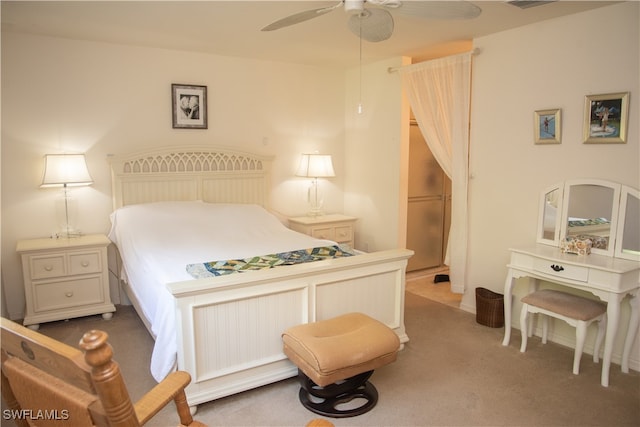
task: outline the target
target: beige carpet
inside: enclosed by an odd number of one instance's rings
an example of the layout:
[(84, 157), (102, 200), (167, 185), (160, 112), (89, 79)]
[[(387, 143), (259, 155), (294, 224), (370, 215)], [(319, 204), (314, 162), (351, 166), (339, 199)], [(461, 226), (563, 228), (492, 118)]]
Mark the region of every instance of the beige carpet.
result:
[[(600, 364), (595, 365), (587, 355), (583, 356), (580, 375), (574, 376), (571, 372), (573, 350), (553, 344), (541, 345), (539, 337), (531, 339), (526, 354), (519, 353), (519, 331), (514, 331), (511, 345), (505, 348), (501, 344), (503, 328), (494, 329), (476, 324), (474, 315), (407, 292), (406, 297), (406, 327), (410, 340), (396, 362), (376, 370), (371, 379), (380, 393), (379, 403), (371, 412), (354, 418), (331, 420), (338, 426), (640, 426), (640, 373), (622, 374), (618, 365), (612, 365), (611, 386), (607, 388), (599, 386)], [(301, 406), (297, 399), (298, 381), (291, 379), (201, 405), (195, 418), (212, 426), (302, 426), (317, 416)], [(84, 331), (94, 328), (107, 330), (133, 399), (137, 399), (154, 384), (148, 370), (152, 341), (132, 308), (120, 306), (112, 321), (104, 321), (99, 316), (42, 324), (41, 332), (72, 345), (76, 344)], [(177, 419), (171, 406), (152, 421), (153, 426), (176, 425)], [(12, 425), (4, 419), (2, 425)]]

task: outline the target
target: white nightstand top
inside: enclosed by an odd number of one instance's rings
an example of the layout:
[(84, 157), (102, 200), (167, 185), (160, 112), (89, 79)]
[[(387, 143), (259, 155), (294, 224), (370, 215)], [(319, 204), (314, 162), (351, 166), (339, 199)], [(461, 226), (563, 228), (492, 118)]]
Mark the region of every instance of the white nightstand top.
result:
[(349, 221), (354, 221), (358, 218), (339, 214), (327, 214), (329, 215), (311, 216), (307, 216), (295, 217), (289, 218), (289, 221), (305, 225), (324, 224), (336, 222)]
[(110, 239), (104, 234), (93, 234), (91, 235), (83, 235), (79, 237), (67, 238), (43, 238), (19, 240), (17, 243), (16, 251), (20, 253), (25, 252), (52, 249), (78, 248), (88, 246), (106, 246), (111, 243)]

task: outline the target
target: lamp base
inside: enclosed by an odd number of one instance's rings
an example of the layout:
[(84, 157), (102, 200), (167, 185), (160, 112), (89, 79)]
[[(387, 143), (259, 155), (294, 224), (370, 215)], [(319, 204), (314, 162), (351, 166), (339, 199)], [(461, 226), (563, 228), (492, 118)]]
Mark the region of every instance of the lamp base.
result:
[(52, 234), (52, 238), (59, 239), (65, 239), (78, 238), (83, 236), (82, 232), (78, 230), (71, 230), (67, 231), (62, 231)]
[(308, 212), (307, 211), (307, 216), (312, 217), (317, 217), (322, 216), (324, 215), (324, 211), (320, 209), (313, 209)]
[(52, 237), (57, 238), (76, 238), (82, 236), (82, 232), (76, 228), (78, 206), (77, 199), (73, 197), (69, 188), (66, 185), (63, 190), (60, 198), (56, 200), (56, 214), (58, 231), (53, 234)]
[(307, 215), (313, 217), (321, 216), (324, 214), (323, 209), (324, 202), (323, 195), (319, 186), (317, 178), (315, 178), (311, 183), (308, 192), (308, 201), (310, 206), (310, 210)]

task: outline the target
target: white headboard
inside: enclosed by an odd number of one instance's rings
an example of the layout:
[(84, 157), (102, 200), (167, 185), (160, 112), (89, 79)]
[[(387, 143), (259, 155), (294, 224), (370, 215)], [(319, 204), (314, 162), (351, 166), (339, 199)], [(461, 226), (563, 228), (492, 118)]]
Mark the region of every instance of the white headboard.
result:
[(163, 201), (187, 201), (198, 200), (221, 203), (245, 203), (258, 204), (268, 209), (269, 204), (270, 172), (272, 158), (213, 146), (179, 146), (153, 149), (125, 155), (115, 155), (109, 156), (112, 178), (112, 185), (114, 209), (127, 205)]

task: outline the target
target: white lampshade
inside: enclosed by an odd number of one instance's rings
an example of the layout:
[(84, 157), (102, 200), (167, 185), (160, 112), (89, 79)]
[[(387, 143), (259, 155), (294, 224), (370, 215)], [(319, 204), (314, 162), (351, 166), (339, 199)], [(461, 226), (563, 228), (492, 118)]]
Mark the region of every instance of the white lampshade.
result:
[(318, 178), (321, 177), (334, 177), (335, 173), (333, 168), (331, 155), (315, 154), (303, 154), (296, 174), (297, 176)]
[(74, 186), (89, 185), (93, 183), (87, 167), (84, 154), (49, 154), (45, 156), (45, 169), (42, 182), (41, 187)]

